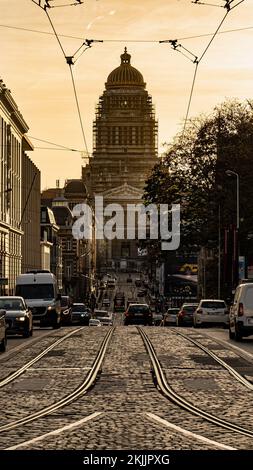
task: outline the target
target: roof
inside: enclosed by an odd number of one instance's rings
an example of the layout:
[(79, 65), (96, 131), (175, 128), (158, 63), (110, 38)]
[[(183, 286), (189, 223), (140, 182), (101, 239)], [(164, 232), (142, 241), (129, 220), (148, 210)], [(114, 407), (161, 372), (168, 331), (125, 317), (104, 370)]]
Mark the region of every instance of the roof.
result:
[(107, 81), (105, 85), (107, 89), (110, 88), (118, 88), (124, 86), (135, 86), (145, 88), (145, 83), (142, 75), (136, 68), (132, 67), (130, 61), (131, 55), (127, 53), (127, 49), (126, 46), (124, 52), (121, 56), (121, 65), (112, 71), (108, 76)]
[(79, 195), (83, 195), (83, 197), (86, 197), (87, 193), (87, 191), (86, 187), (84, 183), (81, 179), (74, 179), (70, 180), (67, 180), (67, 182), (65, 186), (64, 191), (65, 196), (77, 194)]

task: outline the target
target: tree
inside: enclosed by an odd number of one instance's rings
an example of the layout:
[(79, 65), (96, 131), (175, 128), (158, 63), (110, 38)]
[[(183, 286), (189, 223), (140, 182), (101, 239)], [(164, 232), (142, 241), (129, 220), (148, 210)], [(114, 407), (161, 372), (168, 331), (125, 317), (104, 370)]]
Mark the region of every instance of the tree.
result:
[(218, 213), (220, 213), (221, 229), (232, 226), (236, 220), (236, 190), (235, 181), (227, 177), (226, 172), (227, 168), (236, 172), (240, 175), (240, 211), (241, 215), (240, 228), (240, 245), (241, 255), (249, 249), (248, 234), (253, 232), (252, 220), (253, 209), (253, 101), (240, 102), (235, 99), (226, 101), (215, 108), (211, 115), (203, 116), (190, 120), (184, 135), (180, 133), (175, 137), (172, 145), (168, 147), (162, 159), (155, 167), (145, 186), (144, 199), (146, 203), (165, 203), (170, 204), (181, 203), (181, 250), (199, 248), (204, 246), (215, 249), (218, 244)]

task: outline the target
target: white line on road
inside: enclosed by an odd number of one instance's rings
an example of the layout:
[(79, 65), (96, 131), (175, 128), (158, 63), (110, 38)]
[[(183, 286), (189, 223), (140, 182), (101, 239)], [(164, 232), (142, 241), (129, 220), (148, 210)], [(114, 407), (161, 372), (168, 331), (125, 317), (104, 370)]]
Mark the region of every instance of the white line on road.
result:
[(238, 449), (222, 444), (221, 444), (216, 441), (214, 441), (189, 431), (178, 426), (161, 418), (155, 414), (147, 412), (143, 414), (149, 417), (148, 418), (157, 422), (171, 429), (187, 436), (188, 437), (194, 438), (208, 444), (218, 447), (219, 449), (228, 450), (236, 450)]
[(249, 359), (252, 360), (253, 358), (253, 354), (240, 347), (233, 344), (228, 340), (224, 340), (215, 336), (209, 332), (210, 333), (204, 332), (200, 332), (204, 335), (220, 344), (225, 346), (239, 353), (242, 357), (245, 356)]
[(56, 436), (65, 431), (67, 431), (75, 428), (93, 419), (102, 414), (102, 412), (96, 412), (88, 416), (63, 427), (57, 429), (32, 439), (16, 445), (5, 449), (3, 450), (14, 450), (18, 449), (22, 447), (25, 447), (36, 442), (44, 440), (47, 437), (52, 436)]

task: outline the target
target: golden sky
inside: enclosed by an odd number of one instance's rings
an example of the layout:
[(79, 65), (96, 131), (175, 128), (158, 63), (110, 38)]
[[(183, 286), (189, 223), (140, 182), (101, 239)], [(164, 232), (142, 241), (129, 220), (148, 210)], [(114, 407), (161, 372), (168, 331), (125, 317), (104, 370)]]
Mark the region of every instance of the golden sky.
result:
[[(104, 84), (109, 73), (120, 64), (120, 56), (126, 44), (132, 57), (131, 62), (143, 75), (149, 92), (152, 96), (159, 125), (159, 151), (163, 142), (170, 142), (176, 132), (180, 130), (186, 111), (195, 65), (181, 54), (171, 49), (170, 45), (143, 41), (179, 39), (182, 45), (200, 57), (211, 37), (180, 39), (186, 37), (200, 35), (214, 32), (225, 13), (225, 9), (212, 6), (192, 4), (191, 0), (85, 0), (83, 5), (50, 9), (49, 14), (59, 34), (73, 36), (81, 39), (61, 37), (62, 44), (67, 55), (72, 55), (82, 43), (82, 39), (104, 39), (104, 43), (96, 43), (82, 55), (73, 68), (89, 151), (92, 152), (92, 126), (96, 104), (104, 89)], [(30, 128), (29, 135), (83, 151), (84, 146), (74, 98), (69, 70), (59, 46), (54, 36), (4, 27), (9, 26), (47, 32), (52, 32), (46, 13), (30, 0), (0, 0), (0, 26), (1, 60), (0, 78), (5, 82)], [(190, 112), (190, 116), (211, 112), (212, 108), (227, 97), (252, 98), (253, 90), (252, 38), (253, 32), (253, 0), (246, 0), (228, 14), (221, 31), (243, 28), (252, 28), (218, 35), (200, 64)], [(42, 172), (42, 188), (54, 186), (57, 178), (63, 184), (66, 178), (80, 178), (82, 161), (80, 153), (67, 151), (41, 150), (36, 149), (30, 156)], [(224, 0), (205, 0), (209, 3), (224, 6)], [(55, 4), (67, 4), (70, 0), (53, 0)], [(33, 141), (35, 146), (50, 147), (49, 145)]]

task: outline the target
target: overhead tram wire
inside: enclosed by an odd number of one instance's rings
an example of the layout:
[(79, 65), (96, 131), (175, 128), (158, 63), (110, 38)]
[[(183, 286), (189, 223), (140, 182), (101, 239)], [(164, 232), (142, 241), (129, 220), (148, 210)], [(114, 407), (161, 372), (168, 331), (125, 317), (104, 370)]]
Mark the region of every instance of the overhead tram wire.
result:
[[(198, 68), (198, 66), (203, 59), (208, 50), (219, 31), (221, 27), (228, 15), (231, 10), (236, 6), (237, 6), (245, 0), (242, 0), (233, 7), (231, 9), (231, 4), (234, 0), (228, 1), (230, 0), (226, 0), (226, 4), (225, 4), (224, 8), (226, 8), (226, 12), (224, 16), (218, 26), (211, 39), (204, 50), (199, 59), (197, 58), (195, 62), (196, 64), (194, 72), (192, 84), (189, 98), (187, 108), (186, 116), (184, 121), (184, 125), (182, 135), (182, 140), (184, 139), (186, 127), (190, 110), (193, 94), (195, 86)], [(198, 2), (194, 2), (192, 3), (196, 3)]]
[(66, 150), (74, 152), (81, 152), (81, 150), (75, 149), (61, 145), (62, 144), (57, 144), (53, 142), (46, 140), (38, 138), (28, 135), (27, 136), (27, 137), (33, 140), (34, 140), (46, 143), (52, 145), (57, 146), (55, 147), (60, 147), (61, 150)]
[[(97, 41), (121, 43), (158, 43), (159, 45), (160, 41), (158, 40), (136, 39), (104, 39), (102, 40), (95, 40)], [(0, 24), (0, 27), (3, 28), (23, 31), (28, 32), (53, 36), (55, 34), (48, 31), (36, 30), (20, 27), (8, 25)], [(249, 27), (231, 29), (217, 32), (218, 35), (244, 31), (251, 30), (253, 29), (253, 26), (247, 26)], [(211, 36), (215, 33), (207, 33), (203, 34), (191, 36), (187, 36), (178, 38), (178, 41), (194, 39)], [(58, 34), (58, 37), (79, 40), (83, 40), (83, 37), (62, 34)]]
[[(45, 11), (46, 14), (54, 34), (56, 38), (64, 57), (64, 58), (69, 66), (70, 74), (71, 74), (71, 78), (77, 109), (83, 139), (85, 151), (88, 158), (90, 154), (91, 153), (89, 153), (82, 119), (77, 91), (74, 78), (72, 67), (74, 64), (73, 59), (74, 57), (67, 56), (61, 42), (47, 9), (51, 8), (47, 1), (44, 7), (43, 7), (35, 2), (33, 3), (35, 3), (41, 8)], [(79, 51), (80, 47), (78, 50)]]

